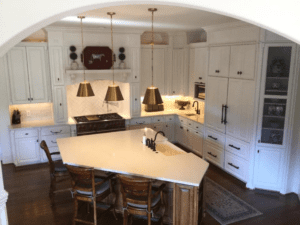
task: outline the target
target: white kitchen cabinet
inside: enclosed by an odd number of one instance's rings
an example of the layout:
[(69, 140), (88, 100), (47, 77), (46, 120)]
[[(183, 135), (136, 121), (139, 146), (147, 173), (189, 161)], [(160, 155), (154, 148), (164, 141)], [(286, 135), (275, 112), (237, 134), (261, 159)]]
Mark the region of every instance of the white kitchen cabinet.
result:
[(284, 153), (282, 149), (270, 148), (257, 148), (255, 156), (255, 164), (254, 179), (255, 187), (258, 188), (277, 191), (280, 191), (281, 186), (282, 182), (282, 168), (281, 166), (283, 158)]
[[(161, 94), (165, 94), (165, 82), (164, 84), (165, 78), (165, 49), (163, 48), (154, 48), (153, 55), (153, 85), (158, 88)], [(141, 53), (141, 86), (140, 93), (143, 97), (146, 91), (147, 87), (151, 86), (152, 82), (152, 55), (151, 51), (153, 51), (149, 48), (142, 48)]]
[(189, 94), (190, 96), (194, 96), (195, 82), (199, 82), (206, 83), (206, 78), (208, 70), (208, 48), (193, 48), (191, 49), (190, 50), (190, 65), (189, 70), (190, 68), (189, 75)]
[(224, 169), (228, 172), (232, 174), (238, 178), (244, 181), (247, 181), (249, 172), (248, 170), (249, 168), (248, 162), (245, 160), (230, 153), (226, 152), (225, 155), (224, 165)]
[(184, 91), (184, 86), (185, 80), (183, 79), (187, 79), (184, 68), (184, 62), (185, 54), (184, 49), (174, 49), (173, 52), (173, 68), (172, 91), (173, 89), (172, 94), (175, 95), (184, 95), (185, 89)]
[(198, 155), (203, 156), (203, 133), (195, 130), (191, 130), (189, 134), (190, 134), (190, 140), (191, 146), (193, 151), (197, 153)]
[(65, 87), (63, 86), (54, 86), (53, 89), (53, 102), (54, 114), (54, 118), (56, 123), (61, 123), (66, 122), (68, 121), (67, 106), (66, 98)]
[(242, 140), (246, 142), (250, 142), (253, 134), (253, 120), (254, 104), (255, 82), (246, 80), (234, 79), (229, 79), (229, 83), (227, 104), (228, 108), (227, 109), (227, 113), (226, 134), (238, 139)]
[(204, 152), (203, 150), (204, 159), (209, 161), (218, 166), (222, 168), (224, 168), (224, 153), (223, 149), (220, 148), (215, 145), (212, 144), (212, 143), (205, 141), (204, 146)]
[(140, 83), (130, 83), (130, 107), (131, 117), (135, 117), (140, 116), (141, 110), (140, 90)]
[(140, 64), (141, 53), (141, 49), (139, 48), (131, 48), (131, 70), (132, 72), (131, 77), (132, 75), (131, 80), (133, 82), (140, 82), (141, 62)]
[(212, 47), (210, 48), (209, 63), (209, 74), (207, 75), (222, 77), (227, 77), (229, 76), (229, 72), (230, 52), (230, 46), (223, 46), (219, 47)]
[(170, 142), (173, 142), (174, 140), (174, 132), (175, 128), (174, 123), (163, 123), (162, 131), (164, 132), (166, 137), (167, 137)]
[(51, 74), (52, 80), (52, 85), (64, 85), (64, 73), (63, 58), (62, 47), (49, 47), (49, 51), (50, 67)]
[(223, 106), (226, 105), (227, 99), (228, 78), (212, 77), (208, 77), (208, 82), (206, 90), (206, 97), (205, 112), (206, 126), (210, 128), (214, 129), (220, 132), (225, 133), (225, 125), (223, 121), (222, 123), (222, 118), (225, 119), (224, 117), (225, 115), (224, 110), (225, 110)]
[(15, 166), (20, 166), (24, 165), (37, 163), (40, 162), (40, 158), (39, 143), (38, 129), (22, 129), (18, 130), (12, 130), (10, 133), (11, 144), (13, 156), (13, 158)]
[(23, 104), (44, 102), (48, 102), (48, 92), (47, 81), (47, 66), (45, 52), (45, 47), (39, 46), (34, 47), (32, 46), (27, 47), (23, 46), (21, 47), (15, 47), (10, 50), (7, 55), (8, 57), (8, 61), (9, 75), (11, 95), (12, 104)]
[(230, 58), (230, 69), (229, 76), (230, 78), (247, 79), (254, 79), (255, 72), (256, 56), (256, 45), (241, 45), (237, 46), (233, 46), (231, 47)]

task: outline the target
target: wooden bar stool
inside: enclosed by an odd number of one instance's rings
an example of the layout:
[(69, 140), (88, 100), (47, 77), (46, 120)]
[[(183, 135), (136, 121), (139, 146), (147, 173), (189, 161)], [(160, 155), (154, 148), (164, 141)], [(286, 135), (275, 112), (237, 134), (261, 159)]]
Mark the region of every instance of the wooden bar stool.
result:
[(152, 191), (152, 180), (149, 179), (130, 176), (121, 175), (117, 175), (120, 181), (122, 197), (123, 201), (123, 213), (124, 211), (123, 225), (127, 225), (128, 221), (128, 215), (135, 215), (144, 219), (148, 219), (148, 225), (151, 225), (151, 220), (160, 222), (160, 224), (163, 224), (163, 217), (165, 210), (165, 206), (163, 200), (163, 190), (166, 184), (162, 184), (157, 191)]
[[(51, 203), (53, 207), (54, 203), (54, 195), (59, 192), (69, 191), (72, 189), (70, 188), (57, 190), (56, 188), (56, 184), (59, 183), (63, 182), (67, 180), (70, 180), (70, 177), (66, 167), (63, 165), (62, 161), (53, 161), (52, 159), (52, 155), (56, 155), (61, 153), (57, 152), (50, 153), (50, 152), (47, 145), (45, 141), (43, 140), (40, 144), (40, 146), (44, 151), (48, 159), (48, 161), (50, 165), (50, 179), (51, 179), (49, 195), (51, 199)], [(59, 177), (59, 181), (58, 179)]]
[[(95, 178), (94, 168), (85, 168), (66, 165), (67, 168), (71, 176), (72, 180), (72, 193), (74, 200), (75, 210), (74, 214), (73, 225), (77, 222), (96, 225), (97, 223), (97, 201), (101, 201), (111, 194), (113, 194), (112, 179), (115, 175), (113, 173), (104, 179), (99, 178)], [(82, 201), (94, 204), (93, 205), (94, 217), (94, 221), (92, 222), (84, 220), (78, 218), (78, 201)], [(106, 212), (112, 209), (116, 220), (115, 208), (114, 204), (104, 211)]]

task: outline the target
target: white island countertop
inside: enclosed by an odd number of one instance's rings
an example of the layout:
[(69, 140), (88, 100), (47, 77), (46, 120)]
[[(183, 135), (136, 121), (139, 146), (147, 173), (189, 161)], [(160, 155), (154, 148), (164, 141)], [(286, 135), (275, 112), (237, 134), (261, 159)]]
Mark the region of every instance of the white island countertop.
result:
[[(108, 133), (57, 139), (58, 146), (60, 150), (63, 162), (66, 164), (93, 167), (100, 170), (124, 174), (136, 175), (159, 180), (194, 186), (198, 186), (203, 178), (208, 168), (209, 164), (205, 161), (191, 153), (186, 153), (168, 141), (163, 136), (159, 134), (157, 140), (157, 147), (158, 153), (154, 152), (142, 143), (142, 139), (145, 129), (132, 130)], [(156, 132), (151, 129), (147, 128), (146, 136), (153, 138)], [(172, 154), (166, 154), (168, 152)]]

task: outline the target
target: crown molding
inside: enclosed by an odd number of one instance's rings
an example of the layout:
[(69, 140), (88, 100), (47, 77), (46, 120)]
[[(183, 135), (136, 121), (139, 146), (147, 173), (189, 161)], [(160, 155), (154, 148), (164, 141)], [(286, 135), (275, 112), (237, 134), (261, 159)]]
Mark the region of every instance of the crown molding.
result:
[[(47, 32), (51, 31), (70, 32), (81, 32), (81, 28), (79, 27), (75, 27), (57, 26), (49, 26), (44, 28)], [(138, 34), (140, 35), (145, 31), (141, 29), (126, 29), (114, 28), (113, 33), (124, 34)], [(110, 27), (108, 28), (101, 27), (97, 28), (85, 27), (87, 28), (83, 28), (83, 32), (90, 33), (109, 33), (111, 32)]]
[(232, 28), (243, 27), (252, 27), (256, 26), (242, 21), (236, 21), (238, 22), (227, 23), (215, 25), (209, 26), (205, 26), (201, 28), (203, 29), (207, 32), (212, 32), (218, 30), (218, 31)]

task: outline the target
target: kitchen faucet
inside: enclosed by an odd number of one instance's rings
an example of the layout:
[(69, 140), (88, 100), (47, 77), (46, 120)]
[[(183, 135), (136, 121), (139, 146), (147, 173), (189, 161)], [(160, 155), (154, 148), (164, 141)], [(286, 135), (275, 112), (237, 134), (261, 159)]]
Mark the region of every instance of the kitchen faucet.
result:
[(195, 109), (196, 113), (200, 115), (199, 105), (198, 101), (194, 101), (192, 107), (194, 107), (194, 104), (197, 103), (197, 109)]
[(155, 135), (154, 142), (155, 142), (158, 134), (161, 133), (164, 137), (165, 135), (163, 131), (158, 131)]
[(154, 151), (156, 151), (156, 145), (155, 143), (158, 133), (161, 133), (164, 137), (165, 135), (163, 131), (159, 131), (155, 134), (154, 141), (151, 137), (151, 141), (149, 138), (146, 140), (146, 145)]

